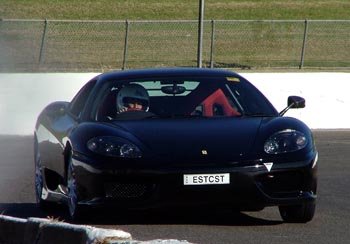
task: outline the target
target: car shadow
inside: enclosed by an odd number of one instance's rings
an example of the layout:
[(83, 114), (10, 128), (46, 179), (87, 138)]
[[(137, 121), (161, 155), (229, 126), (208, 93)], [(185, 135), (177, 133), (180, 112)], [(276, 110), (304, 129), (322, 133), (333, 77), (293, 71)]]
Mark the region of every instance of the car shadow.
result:
[(19, 218), (23, 218), (25, 219), (34, 217), (35, 218), (47, 218), (48, 216), (58, 218), (62, 212), (63, 211), (62, 206), (58, 206), (53, 208), (53, 209), (48, 212), (46, 212), (42, 210), (34, 203), (0, 203), (0, 214), (13, 217)]
[(131, 211), (123, 212), (112, 210), (97, 211), (90, 216), (94, 224), (99, 224), (103, 225), (114, 224), (125, 225), (136, 224), (159, 225), (157, 224), (174, 225), (184, 224), (195, 225), (211, 225), (234, 226), (249, 226), (272, 225), (277, 225), (283, 223), (283, 221), (279, 221), (260, 218), (252, 216), (248, 213), (224, 209), (211, 209), (207, 208), (183, 209), (172, 208), (170, 209), (162, 209), (142, 211)]
[(21, 218), (29, 218), (33, 217), (38, 218), (47, 218), (54, 219), (74, 224), (95, 225), (99, 226), (100, 225), (106, 226), (107, 225), (202, 225), (225, 226), (265, 226), (278, 225), (284, 222), (281, 220), (271, 220), (252, 216), (248, 213), (235, 211), (218, 209), (216, 210), (201, 208), (187, 210), (175, 209), (165, 209), (149, 210), (145, 211), (139, 210), (118, 211), (110, 209), (93, 209), (85, 212), (84, 218), (76, 221), (69, 221), (69, 218), (66, 207), (62, 205), (53, 206), (50, 210), (40, 210), (35, 203), (9, 203), (7, 204), (0, 204), (0, 214)]

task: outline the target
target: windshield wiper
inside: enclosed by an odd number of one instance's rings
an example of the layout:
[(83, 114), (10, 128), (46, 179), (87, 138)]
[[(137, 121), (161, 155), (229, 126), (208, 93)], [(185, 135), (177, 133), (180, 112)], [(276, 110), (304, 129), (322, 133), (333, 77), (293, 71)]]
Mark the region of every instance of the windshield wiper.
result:
[(257, 113), (244, 113), (243, 115), (247, 117), (272, 117), (274, 116), (270, 115), (264, 113), (259, 112)]
[(172, 118), (208, 118), (207, 116), (199, 115), (189, 115), (177, 114), (174, 114), (170, 115), (154, 115), (146, 117), (145, 117), (146, 119), (151, 118), (163, 118), (161, 119), (167, 118), (165, 119)]

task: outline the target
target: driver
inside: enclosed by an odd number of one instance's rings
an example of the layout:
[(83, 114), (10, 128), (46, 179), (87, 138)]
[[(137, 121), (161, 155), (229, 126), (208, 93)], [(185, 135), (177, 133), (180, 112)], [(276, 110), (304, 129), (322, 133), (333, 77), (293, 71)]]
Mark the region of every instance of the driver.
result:
[(118, 114), (129, 111), (140, 111), (147, 112), (149, 109), (149, 95), (147, 91), (142, 85), (136, 84), (129, 84), (125, 86), (118, 92), (116, 101), (117, 105), (117, 112)]

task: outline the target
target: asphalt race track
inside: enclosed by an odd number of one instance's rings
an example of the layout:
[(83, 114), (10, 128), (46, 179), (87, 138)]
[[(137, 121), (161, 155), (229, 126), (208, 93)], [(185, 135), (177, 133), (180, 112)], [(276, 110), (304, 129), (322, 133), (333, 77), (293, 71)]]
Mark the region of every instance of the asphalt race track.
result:
[[(307, 224), (286, 224), (281, 221), (277, 208), (267, 208), (260, 212), (244, 212), (238, 213), (220, 210), (212, 211), (205, 209), (186, 211), (161, 210), (144, 213), (140, 212), (121, 213), (109, 210), (97, 211), (86, 220), (82, 220), (79, 224), (86, 224), (106, 228), (120, 229), (129, 232), (137, 240), (171, 239), (184, 240), (195, 243), (283, 243), (349, 243), (350, 235), (350, 130), (334, 131), (318, 130), (314, 132), (319, 154), (319, 176), (317, 209), (315, 218)], [(51, 216), (56, 218), (60, 215), (64, 215), (59, 219), (64, 219), (65, 207), (59, 206), (50, 212), (44, 213), (35, 206), (34, 187), (34, 172), (32, 136), (2, 136), (0, 138), (0, 214), (24, 218), (31, 217), (42, 217)]]

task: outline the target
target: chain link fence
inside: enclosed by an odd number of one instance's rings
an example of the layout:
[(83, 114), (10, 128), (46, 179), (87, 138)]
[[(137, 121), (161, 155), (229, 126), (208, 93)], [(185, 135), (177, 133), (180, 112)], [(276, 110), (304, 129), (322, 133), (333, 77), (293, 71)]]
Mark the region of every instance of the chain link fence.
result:
[[(0, 72), (100, 72), (113, 69), (126, 69), (146, 67), (179, 66), (193, 67), (197, 66), (198, 21), (74, 21), (52, 20), (4, 20), (0, 21)], [(210, 67), (248, 69), (280, 68), (284, 69), (299, 68), (339, 68), (346, 69), (350, 67), (350, 20), (333, 20), (286, 21), (266, 20), (262, 21), (246, 20), (213, 20), (204, 22), (203, 44), (202, 57), (203, 67)]]

